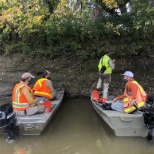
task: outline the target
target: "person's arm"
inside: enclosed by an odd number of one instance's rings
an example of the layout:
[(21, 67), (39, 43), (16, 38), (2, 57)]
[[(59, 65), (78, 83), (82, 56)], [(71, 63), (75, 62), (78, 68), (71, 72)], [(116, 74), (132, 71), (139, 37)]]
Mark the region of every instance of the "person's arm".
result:
[(118, 100), (122, 100), (123, 98), (123, 94), (113, 99), (113, 102), (116, 102)]
[(39, 100), (35, 99), (37, 98), (33, 99), (31, 94), (28, 88), (24, 87), (21, 89), (21, 92), (26, 98), (29, 104), (34, 104)]
[(115, 67), (115, 59), (111, 60), (110, 58), (109, 61), (109, 65), (113, 70)]
[(54, 92), (54, 89), (51, 81), (49, 80), (47, 80), (46, 84), (48, 88), (49, 88), (52, 93)]

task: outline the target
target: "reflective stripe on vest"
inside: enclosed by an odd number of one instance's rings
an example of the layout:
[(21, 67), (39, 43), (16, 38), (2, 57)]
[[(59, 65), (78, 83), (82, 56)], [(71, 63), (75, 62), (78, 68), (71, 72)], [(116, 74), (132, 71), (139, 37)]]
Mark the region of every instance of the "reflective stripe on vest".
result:
[(25, 103), (19, 104), (21, 103), (13, 102), (13, 107), (17, 108), (21, 108), (24, 109), (30, 106), (28, 105), (30, 104)]
[[(48, 79), (44, 78), (40, 78), (42, 79), (37, 80), (36, 84), (34, 86), (33, 91), (34, 89), (34, 94), (35, 96), (39, 96), (46, 97), (51, 99), (53, 96), (53, 95), (48, 87), (47, 88), (46, 83)], [(45, 85), (43, 85), (43, 83), (44, 81), (45, 83), (44, 82)]]
[(102, 74), (111, 74), (112, 73), (112, 69), (109, 64), (110, 57), (108, 55), (104, 55), (100, 60), (98, 65), (99, 73), (104, 65), (106, 68), (105, 72)]
[(29, 103), (25, 100), (27, 102), (22, 102), (22, 94), (20, 93), (20, 89), (24, 87), (27, 87), (31, 92), (30, 88), (21, 82), (20, 84), (19, 82), (19, 84), (15, 86), (15, 90), (13, 92), (13, 103), (12, 101), (13, 105), (13, 108), (17, 110), (25, 110), (30, 107)]
[(136, 81), (131, 81), (134, 83), (137, 85), (138, 85), (139, 89), (140, 89), (141, 93), (145, 93), (143, 89), (140, 84)]
[[(137, 96), (136, 101), (137, 101), (136, 104), (137, 102), (137, 107), (140, 108), (144, 106), (145, 102), (144, 102), (146, 98), (146, 94), (142, 87), (139, 85), (137, 81), (131, 81), (134, 83), (138, 86)], [(126, 113), (130, 113), (134, 111), (135, 109), (136, 111), (136, 107), (132, 106), (130, 105), (132, 104), (130, 104), (132, 100), (132, 96), (129, 96), (126, 91), (126, 88), (125, 91), (124, 95), (126, 95), (126, 98), (123, 98), (124, 106), (124, 110)]]
[(38, 80), (37, 80), (33, 88), (33, 90), (38, 91), (39, 89), (40, 91), (43, 85), (42, 84), (43, 81), (47, 81), (47, 79), (46, 78), (42, 78)]
[(47, 94), (49, 93), (36, 91), (34, 93), (37, 97), (37, 95), (40, 96), (49, 97), (47, 98), (51, 97), (52, 99), (52, 94)]
[[(131, 107), (124, 109), (125, 113), (130, 113), (136, 110), (136, 107), (132, 106)], [(141, 102), (137, 105), (139, 108), (144, 106), (145, 102)]]
[(124, 109), (125, 113), (130, 113), (136, 110), (137, 109), (133, 106), (131, 106), (131, 107)]

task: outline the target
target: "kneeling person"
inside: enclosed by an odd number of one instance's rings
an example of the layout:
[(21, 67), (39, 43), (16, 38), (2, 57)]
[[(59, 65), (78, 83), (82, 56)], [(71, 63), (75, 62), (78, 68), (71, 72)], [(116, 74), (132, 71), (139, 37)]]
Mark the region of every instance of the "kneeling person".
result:
[(36, 104), (38, 101), (38, 99), (33, 97), (33, 91), (29, 86), (33, 78), (36, 78), (31, 73), (27, 72), (23, 74), (21, 80), (18, 84), (16, 84), (13, 90), (12, 98), (14, 111), (15, 111), (18, 116), (32, 115), (37, 113), (41, 113), (45, 111), (45, 107), (43, 106), (39, 106)]

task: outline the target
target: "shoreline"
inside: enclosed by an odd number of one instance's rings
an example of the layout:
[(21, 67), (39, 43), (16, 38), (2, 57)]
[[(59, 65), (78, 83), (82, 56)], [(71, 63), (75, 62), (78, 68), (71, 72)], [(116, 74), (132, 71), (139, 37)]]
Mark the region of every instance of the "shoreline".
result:
[[(86, 98), (90, 97), (91, 88), (95, 87), (98, 79), (98, 69), (97, 67), (99, 59), (92, 59), (82, 60), (75, 57), (67, 57), (63, 56), (55, 59), (33, 58), (26, 58), (19, 55), (14, 55), (13, 57), (7, 56), (1, 56), (0, 59), (0, 99), (6, 97), (11, 96), (13, 87), (16, 83), (20, 81), (21, 75), (25, 72), (30, 72), (36, 76), (35, 80), (41, 77), (42, 71), (46, 69), (52, 72), (51, 80), (55, 89), (60, 85), (64, 84), (65, 87), (66, 97), (71, 98), (85, 97)], [(135, 75), (135, 79), (141, 84), (146, 92), (150, 94), (154, 92), (154, 87), (153, 83), (154, 69), (153, 62), (154, 58), (150, 57), (151, 58), (142, 58), (134, 57), (133, 59), (127, 58), (128, 59), (120, 58), (116, 58), (116, 67), (112, 74), (112, 79), (111, 83), (109, 87), (109, 92), (113, 93), (117, 95), (121, 94), (124, 90), (125, 84), (122, 80), (121, 75), (124, 71), (128, 70), (132, 71)]]

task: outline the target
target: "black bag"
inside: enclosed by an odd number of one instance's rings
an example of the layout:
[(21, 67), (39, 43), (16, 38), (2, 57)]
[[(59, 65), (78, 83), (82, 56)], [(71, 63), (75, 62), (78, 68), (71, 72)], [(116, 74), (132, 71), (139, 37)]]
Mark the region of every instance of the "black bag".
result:
[(101, 75), (102, 74), (105, 72), (106, 68), (107, 67), (103, 66), (102, 67), (100, 71)]

